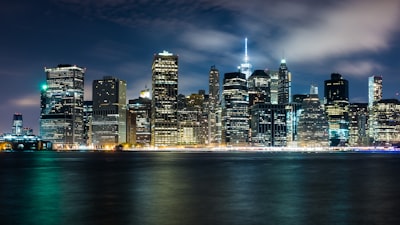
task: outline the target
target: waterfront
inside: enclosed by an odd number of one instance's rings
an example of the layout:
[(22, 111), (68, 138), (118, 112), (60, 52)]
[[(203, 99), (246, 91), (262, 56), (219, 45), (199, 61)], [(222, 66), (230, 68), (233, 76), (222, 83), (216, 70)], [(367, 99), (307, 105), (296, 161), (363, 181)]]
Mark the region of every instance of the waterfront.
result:
[(398, 174), (400, 170), (400, 154), (395, 152), (373, 153), (338, 152), (334, 153), (256, 152), (228, 152), (222, 153), (194, 152), (14, 152), (1, 152), (0, 157), (0, 224), (209, 224), (398, 224), (400, 220), (397, 212), (400, 205), (400, 182)]

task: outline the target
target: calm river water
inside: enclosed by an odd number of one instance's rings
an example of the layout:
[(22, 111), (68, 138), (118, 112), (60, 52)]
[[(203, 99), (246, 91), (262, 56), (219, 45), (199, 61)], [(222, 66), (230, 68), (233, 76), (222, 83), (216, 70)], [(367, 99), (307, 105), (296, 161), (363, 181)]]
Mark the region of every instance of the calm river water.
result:
[(0, 224), (42, 225), (53, 224), (77, 225), (82, 224), (130, 224), (145, 225), (180, 224), (184, 225), (199, 224), (239, 224), (305, 224), (400, 224), (400, 154), (392, 153), (225, 153), (127, 152), (17, 152), (11, 153), (1, 152), (0, 157)]

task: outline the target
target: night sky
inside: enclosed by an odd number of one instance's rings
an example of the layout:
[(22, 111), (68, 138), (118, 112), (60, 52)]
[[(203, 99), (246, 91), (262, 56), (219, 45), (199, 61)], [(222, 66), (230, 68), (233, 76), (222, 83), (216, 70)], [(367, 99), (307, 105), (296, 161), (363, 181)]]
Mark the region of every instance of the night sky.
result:
[(86, 67), (85, 82), (85, 100), (91, 100), (91, 81), (110, 75), (127, 81), (128, 99), (136, 98), (145, 86), (151, 88), (151, 65), (154, 54), (165, 50), (179, 55), (179, 93), (186, 94), (194, 93), (201, 89), (208, 91), (208, 73), (213, 64), (223, 73), (236, 71), (244, 56), (244, 38), (248, 38), (249, 59), (254, 69), (278, 69), (281, 57), (286, 58), (288, 67), (292, 74), (292, 93), (307, 94), (312, 83), (318, 85), (320, 97), (323, 97), (323, 82), (330, 78), (331, 72), (340, 72), (350, 83), (350, 102), (367, 102), (367, 78), (372, 75), (383, 75), (384, 98), (400, 98), (395, 94), (400, 91), (400, 0), (301, 0), (249, 0), (243, 1), (221, 0), (39, 0), (1, 0), (0, 5), (0, 73), (1, 79), (0, 132), (11, 132), (12, 116), (16, 112), (24, 114), (24, 127), (33, 127), (35, 135), (39, 133), (40, 87), (46, 80), (44, 67), (54, 67), (60, 64), (71, 64)]

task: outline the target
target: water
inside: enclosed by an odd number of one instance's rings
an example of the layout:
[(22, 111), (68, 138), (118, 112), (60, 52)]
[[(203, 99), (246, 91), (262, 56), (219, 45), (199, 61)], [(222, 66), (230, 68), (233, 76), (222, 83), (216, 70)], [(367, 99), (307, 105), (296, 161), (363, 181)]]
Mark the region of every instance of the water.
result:
[(81, 152), (26, 152), (4, 153), (0, 154), (0, 224), (30, 224), (34, 225), (59, 224), (151, 224), (241, 224), (399, 224), (400, 194), (400, 154), (351, 153), (170, 153), (110, 152), (106, 153), (96, 152), (85, 153)]

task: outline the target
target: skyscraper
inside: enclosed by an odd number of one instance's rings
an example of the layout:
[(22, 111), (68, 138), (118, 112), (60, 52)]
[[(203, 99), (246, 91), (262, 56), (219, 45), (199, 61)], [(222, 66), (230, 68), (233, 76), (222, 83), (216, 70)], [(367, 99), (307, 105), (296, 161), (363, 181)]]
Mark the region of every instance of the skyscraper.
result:
[(152, 91), (151, 124), (151, 134), (152, 136), (151, 145), (156, 147), (159, 146), (172, 146), (177, 144), (178, 131), (177, 108), (178, 86), (178, 56), (166, 51), (154, 55), (152, 66)]
[(15, 113), (13, 116), (13, 117), (12, 134), (17, 135), (21, 135), (23, 132), (23, 121), (22, 114), (18, 113)]
[(341, 74), (335, 73), (331, 73), (331, 80), (325, 80), (324, 85), (325, 83), (324, 90), (325, 95), (324, 102), (329, 124), (329, 130), (330, 146), (343, 146), (347, 144), (349, 136), (349, 123), (348, 110), (349, 102), (348, 81), (344, 79)]
[(93, 82), (93, 118), (92, 122), (93, 144), (98, 148), (112, 148), (119, 144), (126, 143), (126, 115), (127, 111), (126, 106), (126, 82), (117, 78), (110, 76), (104, 76), (103, 79), (95, 80)]
[(271, 78), (269, 75), (267, 70), (255, 70), (252, 74), (248, 79), (249, 104), (249, 108), (250, 107), (255, 104), (262, 103), (271, 103)]
[(223, 140), (226, 145), (231, 146), (240, 146), (247, 145), (249, 129), (248, 119), (249, 121), (248, 110), (248, 93), (246, 75), (242, 73), (238, 72), (233, 72), (231, 73), (225, 73), (223, 83), (223, 131)]
[(250, 64), (248, 55), (247, 40), (248, 40), (246, 36), (245, 41), (245, 54), (243, 63), (241, 64), (239, 68), (240, 68), (240, 72), (246, 75), (246, 79), (248, 79), (252, 73), (252, 65)]
[(369, 143), (369, 123), (368, 125), (369, 120), (368, 105), (367, 103), (351, 103), (349, 106), (349, 145), (352, 146), (367, 146)]
[(40, 134), (44, 140), (51, 141), (55, 149), (69, 148), (73, 148), (83, 143), (83, 112), (84, 90), (84, 77), (85, 69), (74, 65), (63, 65), (61, 64), (54, 68), (45, 68), (46, 76), (46, 84), (42, 87), (41, 96)]
[(372, 108), (374, 102), (376, 102), (382, 100), (382, 87), (383, 89), (382, 80), (382, 76), (372, 76), (368, 78), (368, 107), (371, 108)]
[(297, 136), (298, 134), (298, 147), (329, 147), (329, 136), (328, 132), (329, 126), (325, 112), (318, 96), (318, 88), (315, 86), (311, 86), (310, 93), (307, 98), (302, 99), (302, 109), (299, 118)]
[(221, 130), (222, 126), (221, 119), (221, 112), (220, 89), (220, 75), (218, 69), (214, 66), (212, 66), (209, 72), (209, 87), (208, 110), (208, 144), (221, 144)]
[(278, 73), (278, 104), (286, 104), (291, 103), (291, 73), (288, 69), (285, 59), (282, 59), (281, 62)]
[(150, 119), (151, 111), (151, 100), (149, 97), (148, 90), (146, 90), (141, 92), (140, 97), (137, 99), (129, 100), (128, 106), (129, 110), (127, 123), (128, 129), (127, 127), (128, 132), (127, 139), (128, 137), (128, 142), (137, 146), (149, 146), (151, 141)]

